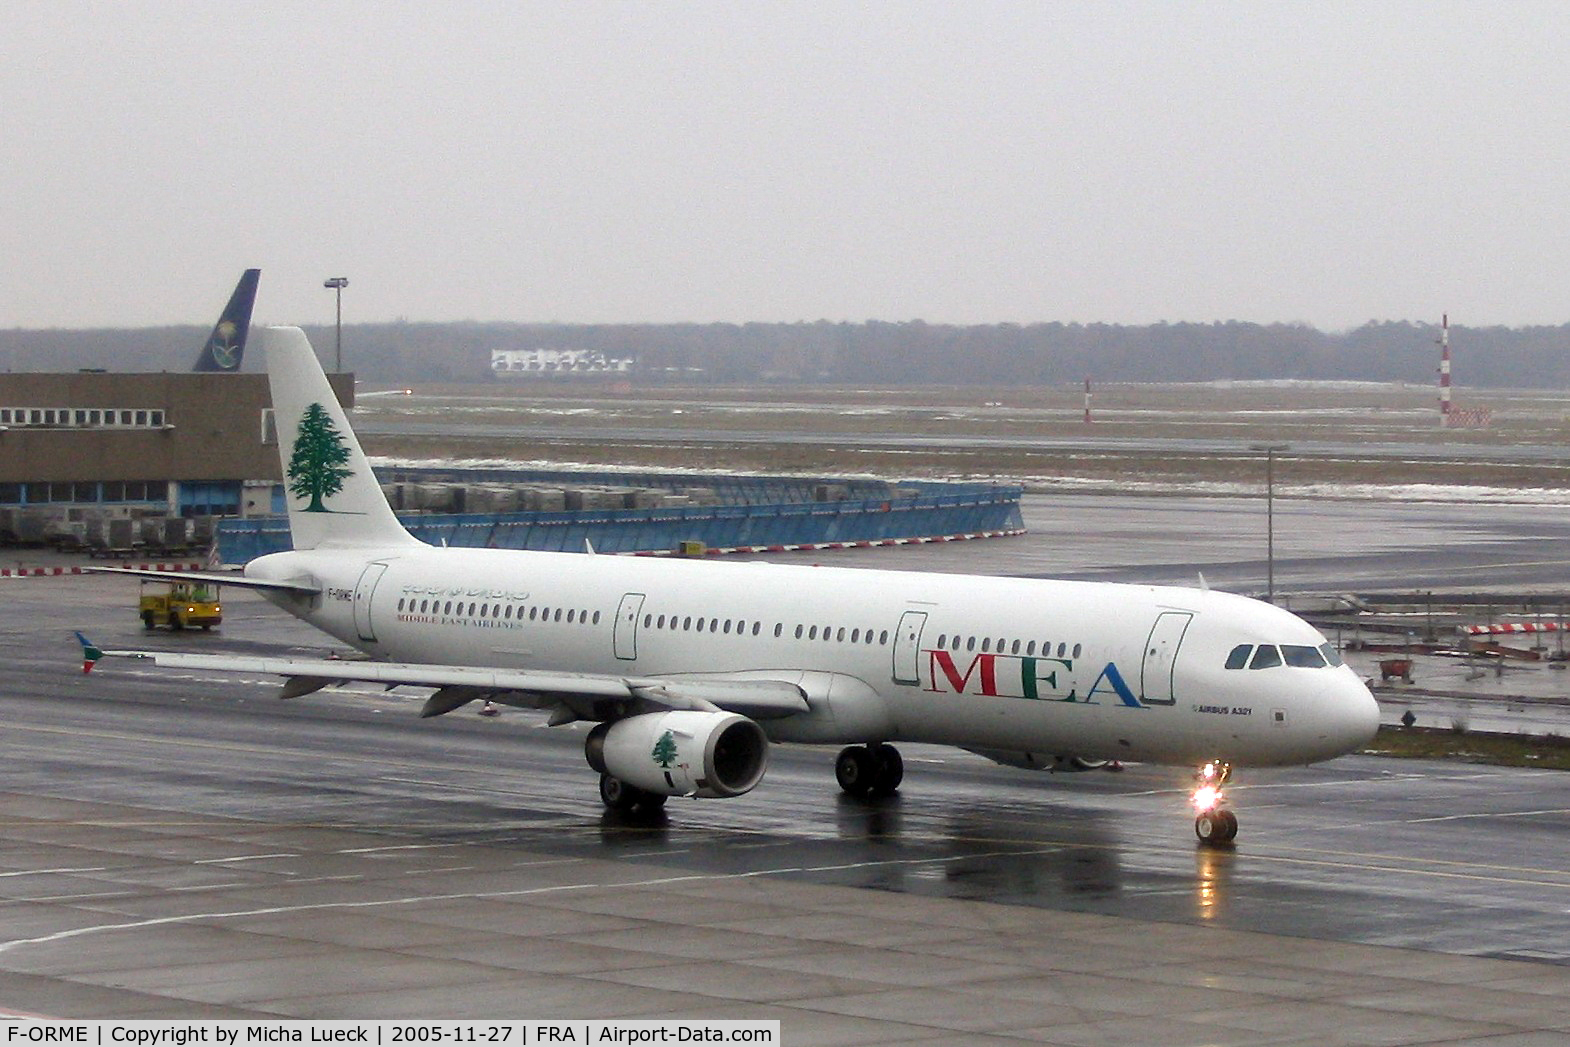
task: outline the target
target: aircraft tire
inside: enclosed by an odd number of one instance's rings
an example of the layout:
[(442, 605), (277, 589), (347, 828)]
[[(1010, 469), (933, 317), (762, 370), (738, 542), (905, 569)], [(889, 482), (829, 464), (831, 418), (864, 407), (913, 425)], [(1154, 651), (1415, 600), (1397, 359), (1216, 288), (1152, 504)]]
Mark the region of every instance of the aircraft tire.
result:
[(621, 780), (607, 773), (601, 773), (599, 786), (601, 798), (605, 806), (610, 809), (625, 812), (630, 811), (642, 803), (645, 797), (644, 791)]
[(1238, 820), (1232, 810), (1218, 809), (1199, 814), (1195, 821), (1195, 831), (1198, 838), (1202, 843), (1213, 844), (1225, 843), (1235, 839), (1238, 829)]
[(842, 750), (836, 759), (835, 768), (836, 779), (841, 789), (851, 796), (864, 797), (873, 789), (877, 768), (870, 750), (864, 746), (851, 746)]
[(889, 796), (896, 793), (903, 779), (904, 770), (902, 757), (897, 748), (886, 743), (882, 743), (871, 748), (870, 756), (874, 769), (873, 778), (869, 793), (874, 796)]

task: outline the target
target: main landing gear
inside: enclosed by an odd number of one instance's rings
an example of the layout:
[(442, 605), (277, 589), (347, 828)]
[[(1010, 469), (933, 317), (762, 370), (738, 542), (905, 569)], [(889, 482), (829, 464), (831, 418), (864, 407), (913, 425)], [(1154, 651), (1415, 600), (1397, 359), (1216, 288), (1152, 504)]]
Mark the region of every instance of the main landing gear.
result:
[(886, 743), (870, 743), (864, 746), (849, 746), (840, 752), (835, 763), (836, 780), (844, 792), (857, 797), (881, 797), (894, 795), (903, 779), (903, 762), (899, 752), (895, 747)]
[(600, 777), (600, 792), (603, 804), (609, 809), (625, 813), (638, 812), (646, 814), (653, 814), (662, 810), (669, 799), (667, 795), (648, 791), (629, 784), (607, 773), (602, 773)]
[(1235, 838), (1238, 830), (1238, 820), (1235, 814), (1226, 807), (1226, 798), (1221, 787), (1230, 780), (1232, 769), (1229, 763), (1217, 760), (1206, 762), (1195, 775), (1196, 787), (1190, 798), (1196, 811), (1195, 828), (1196, 834), (1201, 843), (1212, 844), (1228, 843)]

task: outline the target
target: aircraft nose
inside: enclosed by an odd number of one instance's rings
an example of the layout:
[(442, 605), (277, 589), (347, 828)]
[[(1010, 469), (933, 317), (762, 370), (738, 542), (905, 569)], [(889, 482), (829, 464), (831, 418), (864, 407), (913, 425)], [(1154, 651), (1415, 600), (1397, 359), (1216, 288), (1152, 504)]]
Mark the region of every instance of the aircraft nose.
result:
[(1335, 706), (1335, 734), (1344, 747), (1343, 751), (1353, 751), (1366, 745), (1376, 734), (1380, 723), (1380, 712), (1376, 699), (1361, 679), (1352, 678), (1338, 694)]

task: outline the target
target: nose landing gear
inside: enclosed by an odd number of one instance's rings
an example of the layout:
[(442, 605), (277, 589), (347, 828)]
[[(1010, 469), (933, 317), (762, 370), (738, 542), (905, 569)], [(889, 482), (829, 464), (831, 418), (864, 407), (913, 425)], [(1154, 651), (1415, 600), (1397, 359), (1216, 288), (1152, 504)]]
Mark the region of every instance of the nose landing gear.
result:
[(1238, 830), (1238, 820), (1235, 814), (1226, 807), (1226, 798), (1221, 788), (1231, 777), (1232, 767), (1224, 761), (1212, 760), (1199, 769), (1195, 776), (1196, 786), (1190, 798), (1196, 812), (1195, 827), (1196, 835), (1202, 843), (1211, 844), (1227, 843), (1234, 839)]

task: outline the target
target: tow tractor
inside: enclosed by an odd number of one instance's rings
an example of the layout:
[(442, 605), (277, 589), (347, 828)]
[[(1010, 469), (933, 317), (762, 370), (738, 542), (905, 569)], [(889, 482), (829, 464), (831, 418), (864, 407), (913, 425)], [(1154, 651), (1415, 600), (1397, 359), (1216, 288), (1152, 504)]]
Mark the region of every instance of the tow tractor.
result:
[(207, 630), (222, 622), (219, 587), (210, 583), (181, 580), (160, 581), (143, 580), (139, 602), (139, 613), (145, 628), (149, 630), (165, 625), (172, 630), (179, 630), (189, 627)]

